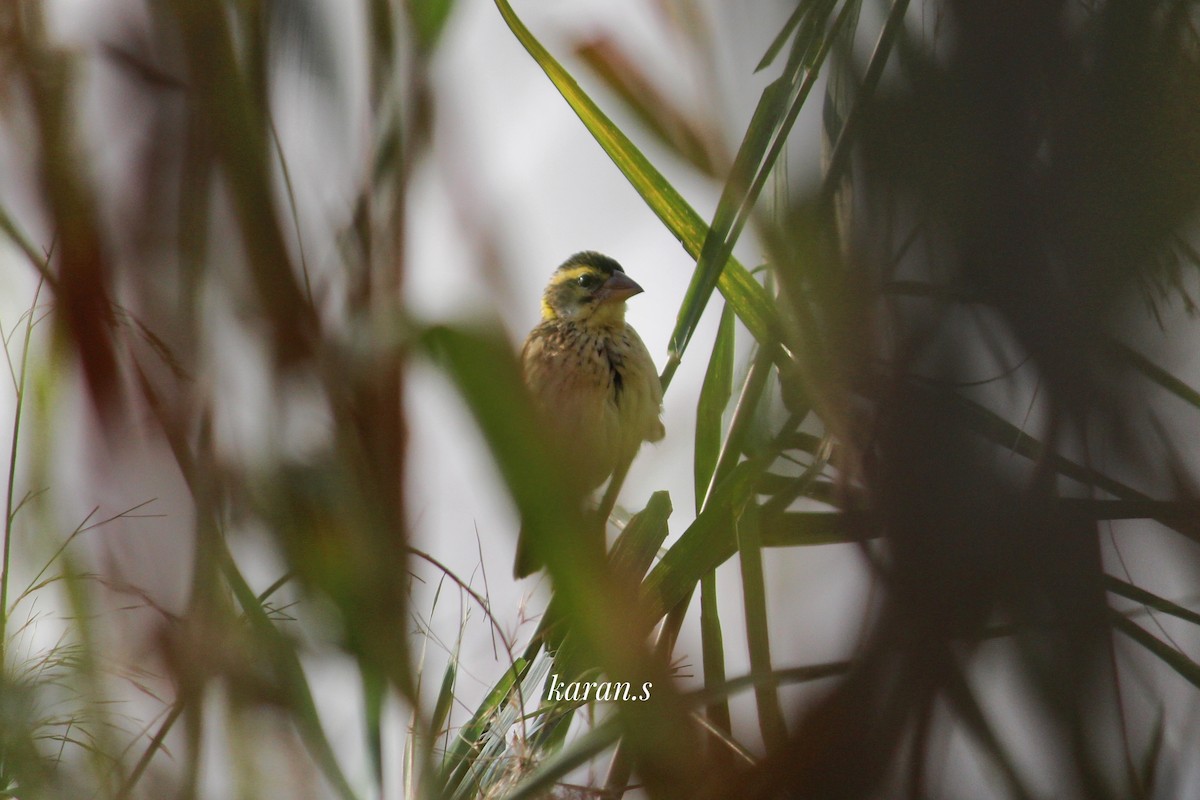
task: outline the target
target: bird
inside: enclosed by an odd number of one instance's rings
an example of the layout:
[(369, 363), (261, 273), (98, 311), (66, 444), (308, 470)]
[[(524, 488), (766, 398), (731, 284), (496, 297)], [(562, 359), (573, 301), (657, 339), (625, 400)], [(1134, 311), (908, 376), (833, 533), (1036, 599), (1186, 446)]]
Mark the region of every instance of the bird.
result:
[[(624, 472), (644, 441), (655, 442), (664, 438), (665, 429), (661, 419), (663, 391), (654, 361), (638, 333), (625, 321), (626, 299), (644, 291), (614, 259), (594, 251), (582, 251), (565, 260), (553, 273), (542, 295), (540, 323), (530, 332), (522, 348), (521, 359), (525, 382), (553, 437), (567, 456), (584, 491), (593, 491), (618, 470)], [(543, 566), (530, 548), (525, 530), (521, 530), (514, 567), (514, 577), (523, 578)]]

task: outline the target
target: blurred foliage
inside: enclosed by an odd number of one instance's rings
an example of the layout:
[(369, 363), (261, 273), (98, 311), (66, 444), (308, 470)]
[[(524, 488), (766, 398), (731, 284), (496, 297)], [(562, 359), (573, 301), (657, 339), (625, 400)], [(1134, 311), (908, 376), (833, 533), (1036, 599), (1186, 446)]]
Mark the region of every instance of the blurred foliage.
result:
[[(504, 332), (480, 325), (427, 325), (406, 307), (412, 179), (432, 143), (435, 57), (454, 16), (451, 0), (363, 0), (364, 51), (340, 53), (316, 0), (162, 1), (128, 12), (99, 53), (72, 50), (51, 35), (38, 2), (0, 6), (0, 65), (6, 134), (21, 146), (41, 218), (0, 208), (0, 228), (28, 261), (41, 286), (26, 316), (4, 332), (15, 400), (0, 597), (0, 794), (21, 797), (200, 797), (211, 791), (204, 747), (215, 732), (229, 743), (239, 796), (275, 796), (261, 764), (286, 756), (315, 796), (374, 797), (399, 772), (411, 798), (623, 796), (634, 784), (650, 798), (937, 797), (982, 771), (988, 797), (1173, 797), (1188, 779), (1187, 710), (1159, 700), (1200, 688), (1194, 592), (1129, 575), (1122, 549), (1168, 559), (1195, 584), (1200, 523), (1193, 443), (1176, 440), (1151, 391), (1200, 410), (1200, 393), (1168, 368), (1142, 318), (1194, 309), (1200, 169), (1200, 12), (1193, 2), (1018, 0), (1006, 3), (801, 0), (761, 50), (765, 86), (744, 131), (677, 103), (615, 38), (601, 32), (575, 45), (573, 55), (636, 121), (622, 129), (504, 0), (495, 0), (501, 19), (663, 226), (695, 261), (661, 376), (667, 389), (707, 310), (720, 306), (692, 436), (696, 508), (681, 512), (662, 491), (626, 523), (607, 558), (598, 545), (609, 521), (584, 511), (556, 443), (545, 441)], [(108, 708), (116, 654), (100, 621), (107, 602), (136, 592), (77, 565), (73, 532), (23, 593), (16, 591), (14, 537), (48, 518), (38, 490), (18, 491), (35, 325), (49, 313), (54, 371), (76, 369), (109, 448), (141, 436), (166, 447), (191, 495), (191, 579), (184, 613), (156, 611), (158, 676), (126, 675), (162, 712), (130, 725)], [(473, 416), (554, 586), (553, 598), (528, 642), (511, 641), (485, 596), (408, 542), (406, 385), (412, 358), (440, 369)], [(367, 154), (351, 212), (328, 237), (339, 245), (334, 281), (315, 275), (273, 111), (281, 75), (298, 69), (332, 108), (350, 104), (340, 65), (350, 58), (366, 76)], [(779, 666), (781, 620), (771, 619), (770, 550), (834, 544), (857, 553), (870, 580), (861, 642), (841, 662)], [(428, 704), (409, 595), (417, 563), (440, 570), (486, 617), (506, 653), (492, 689), (465, 719), (459, 698), (461, 633)], [(361, 786), (326, 733), (305, 662), (320, 641), (357, 666), (371, 778)], [(85, 165), (99, 144), (85, 123), (85, 81), (97, 58), (118, 77), (111, 90), (144, 115), (127, 191), (121, 198)], [(231, 459), (216, 442), (238, 400), (219, 391), (222, 370), (254, 368), (266, 386), (258, 420), (275, 439), (247, 460)], [(63, 635), (25, 664), (14, 657), (17, 612), (39, 592), (59, 591), (70, 612)], [(819, 102), (823, 114), (823, 180), (815, 187), (793, 181), (785, 160), (802, 110)], [(639, 142), (667, 148), (687, 168), (720, 182), (720, 199), (707, 222), (646, 154)], [(546, 693), (547, 677), (654, 687), (646, 700), (606, 703)], [(698, 590), (703, 690), (683, 689), (673, 648)], [(266, 588), (247, 580), (235, 546), (243, 534), (262, 534), (287, 571)], [(693, 13), (661, 3), (681, 40), (714, 65), (714, 45)], [(278, 431), (301, 404), (324, 424), (300, 455)], [(729, 607), (742, 610), (749, 674), (729, 676)], [(750, 272), (732, 254), (747, 230), (767, 254), (767, 270)], [(1125, 533), (1130, 522), (1182, 541), (1161, 553)], [(384, 747), (397, 703), (411, 716), (403, 749)], [(741, 597), (720, 597), (716, 569), (740, 575)], [(799, 709), (784, 708), (780, 687), (810, 683)], [(608, 773), (579, 788), (566, 781), (606, 759)], [(731, 696), (753, 691), (753, 717), (733, 715)], [(276, 594), (308, 601), (285, 615)], [(998, 688), (997, 662), (1017, 688)]]

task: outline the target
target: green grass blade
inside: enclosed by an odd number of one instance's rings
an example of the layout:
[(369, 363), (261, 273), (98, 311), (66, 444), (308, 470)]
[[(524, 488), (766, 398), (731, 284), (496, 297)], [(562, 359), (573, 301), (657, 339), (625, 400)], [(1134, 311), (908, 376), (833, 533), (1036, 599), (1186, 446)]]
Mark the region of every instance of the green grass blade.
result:
[(338, 795), (345, 800), (356, 800), (356, 795), (341, 769), (335, 753), (325, 733), (306, 677), (294, 647), (273, 624), (238, 568), (231, 554), (221, 540), (218, 555), (220, 569), (252, 628), (258, 634), (272, 656), (275, 668), (294, 707), (297, 726), (310, 752)]
[[(748, 653), (752, 671), (761, 674), (769, 673), (772, 669), (770, 649), (770, 637), (767, 612), (765, 578), (763, 570), (757, 507), (749, 502), (736, 525), (737, 543), (743, 586), (743, 603), (747, 628)], [(776, 686), (768, 684), (755, 686), (756, 703), (763, 740), (769, 752), (781, 746), (786, 738), (787, 732)]]
[[(767, 348), (760, 348), (743, 382), (726, 437), (722, 443), (712, 477), (702, 496), (701, 508), (707, 508), (715, 486), (727, 477), (747, 448), (746, 443), (751, 432), (764, 390), (772, 370), (771, 351)], [(769, 451), (772, 457), (779, 451), (777, 446), (762, 449), (764, 453)]]
[(847, 543), (844, 516), (842, 512), (783, 512), (774, 514), (763, 514), (759, 519), (762, 547), (803, 547)]
[(653, 494), (643, 510), (634, 515), (614, 543), (610, 555), (610, 560), (616, 570), (642, 577), (650, 566), (666, 538), (668, 531), (668, 520), (673, 510), (669, 492), (659, 491)]
[(796, 7), (756, 66), (754, 72), (758, 73), (772, 64), (780, 51), (807, 12), (812, 8), (812, 3), (797, 2)]
[(708, 703), (715, 697), (729, 697), (744, 690), (767, 684), (777, 686), (811, 682), (846, 675), (853, 664), (849, 660), (777, 669), (766, 673), (753, 672), (731, 679), (711, 689), (707, 687), (688, 696), (698, 703)]
[(525, 671), (527, 662), (523, 659), (518, 658), (512, 667), (508, 669), (481, 703), (472, 717), (456, 736), (454, 744), (443, 760), (441, 772), (448, 792), (460, 784), (479, 740), (487, 728), (489, 721), (510, 695), (519, 675)]
[(723, 415), (732, 395), (734, 346), (735, 340), (732, 309), (728, 305), (723, 309), (712, 353), (698, 399), (695, 435), (694, 468), (696, 511), (700, 511), (704, 496), (711, 482), (720, 454)]
[(383, 783), (383, 751), (382, 736), (383, 714), (386, 697), (386, 680), (379, 672), (365, 664), (360, 664), (364, 710), (364, 718), (367, 748), (373, 777), (377, 789), (382, 791)]
[(432, 735), (437, 736), (447, 726), (454, 699), (454, 691), (457, 675), (457, 654), (449, 660), (438, 695), (431, 720), (430, 731)]
[(706, 717), (717, 730), (727, 733), (732, 732), (731, 714), (727, 699), (716, 694), (715, 689), (726, 682), (724, 643), (717, 592), (716, 573), (714, 569), (701, 577), (700, 590), (702, 660), (705, 689), (713, 690), (713, 700), (706, 705)]
[[(1117, 480), (1048, 450), (1045, 445), (1002, 417), (970, 399), (957, 395), (948, 395), (948, 401), (944, 405), (948, 422), (961, 424), (985, 438), (1033, 461), (1045, 461), (1060, 474), (1086, 485), (1094, 486), (1122, 500), (1153, 502), (1153, 498)], [(1150, 517), (1192, 538), (1198, 538), (1197, 533), (1170, 516), (1156, 513)]]

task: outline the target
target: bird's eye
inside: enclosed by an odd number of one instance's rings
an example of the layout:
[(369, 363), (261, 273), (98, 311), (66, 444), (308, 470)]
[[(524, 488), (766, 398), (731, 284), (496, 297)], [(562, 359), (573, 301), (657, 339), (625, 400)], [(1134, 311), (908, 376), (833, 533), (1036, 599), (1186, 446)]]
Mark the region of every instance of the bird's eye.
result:
[(588, 289), (595, 288), (599, 282), (597, 278), (594, 274), (587, 273), (579, 276), (577, 279), (577, 284), (582, 287)]

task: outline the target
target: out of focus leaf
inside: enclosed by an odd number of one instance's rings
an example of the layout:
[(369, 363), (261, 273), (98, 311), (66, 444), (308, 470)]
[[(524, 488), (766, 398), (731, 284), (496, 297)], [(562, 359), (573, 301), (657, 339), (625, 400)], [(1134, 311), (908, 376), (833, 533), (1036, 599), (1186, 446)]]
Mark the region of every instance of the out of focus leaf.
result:
[(612, 37), (596, 36), (575, 46), (575, 52), (628, 106), (650, 133), (705, 175), (716, 177), (717, 169), (713, 134), (706, 132), (692, 119), (662, 93), (640, 67), (626, 54)]
[(1117, 355), (1152, 381), (1196, 408), (1200, 408), (1200, 392), (1190, 386), (1137, 351), (1125, 344), (1113, 341), (1110, 346)]
[(771, 43), (760, 61), (755, 68), (755, 72), (759, 72), (769, 66), (774, 60), (791, 34), (796, 28), (806, 13), (813, 8), (813, 3), (795, 2), (795, 8), (784, 25)]
[[(767, 610), (765, 578), (763, 568), (758, 508), (750, 503), (736, 522), (737, 544), (742, 577), (744, 614), (747, 628), (747, 645), (751, 669), (758, 674), (770, 673), (772, 667), (770, 649), (770, 634)], [(782, 745), (787, 733), (776, 687), (768, 684), (754, 686), (760, 728), (765, 745), (771, 750)]]
[(444, 29), (454, 4), (454, 0), (406, 0), (406, 5), (417, 35), (418, 42), (426, 53), (432, 51), (436, 45)]
[(285, 52), (292, 51), (297, 63), (316, 79), (325, 90), (333, 89), (335, 77), (335, 60), (330, 36), (330, 27), (323, 18), (323, 4), (313, 0), (269, 0), (260, 6), (267, 19), (267, 27), (273, 42)]
[(762, 547), (802, 547), (846, 543), (844, 514), (840, 512), (784, 512), (776, 514), (764, 514), (760, 520)]
[(546, 436), (524, 383), (520, 366), (504, 335), (498, 331), (468, 331), (439, 326), (430, 330), (422, 337), (427, 350), (444, 368), (455, 383), (482, 431), (503, 478), (521, 514), (525, 532), (535, 550), (547, 564), (554, 559), (549, 558), (564, 530), (580, 531), (584, 523), (580, 504), (585, 490), (579, 483), (576, 471), (563, 468)]
[(1132, 621), (1115, 611), (1110, 611), (1109, 618), (1114, 628), (1139, 644), (1162, 661), (1181, 677), (1195, 686), (1200, 687), (1200, 665), (1173, 647), (1162, 641)]
[[(1037, 462), (1043, 460), (1061, 474), (1086, 485), (1095, 486), (1122, 500), (1154, 503), (1153, 498), (1125, 484), (1086, 466), (1081, 465), (1054, 452), (1048, 452), (1045, 445), (997, 414), (964, 397), (954, 395), (949, 397), (947, 422), (960, 424), (989, 440)], [(1194, 540), (1200, 540), (1200, 531), (1193, 520), (1180, 520), (1170, 513), (1156, 513), (1146, 515)]]
[(1142, 588), (1116, 578), (1106, 574), (1105, 579), (1105, 590), (1142, 604), (1149, 608), (1165, 613), (1196, 625), (1200, 625), (1200, 614), (1185, 607), (1154, 594)]
[(296, 723), (310, 752), (338, 795), (345, 800), (356, 800), (356, 794), (342, 771), (336, 755), (324, 731), (311, 690), (294, 645), (284, 637), (267, 615), (255, 594), (243, 577), (231, 553), (221, 544), (218, 554), (220, 569), (249, 624), (270, 655), (277, 677), (281, 680), (283, 689), (292, 702)]
[[(830, 198), (840, 181), (848, 160), (854, 137), (889, 59), (896, 37), (903, 28), (909, 0), (894, 0), (873, 52), (861, 85), (855, 93), (853, 103), (833, 142), (833, 149), (828, 161), (822, 192), (826, 198)], [(839, 93), (843, 96), (847, 93), (843, 90)], [(839, 108), (837, 116), (842, 116)]]

